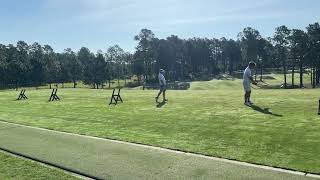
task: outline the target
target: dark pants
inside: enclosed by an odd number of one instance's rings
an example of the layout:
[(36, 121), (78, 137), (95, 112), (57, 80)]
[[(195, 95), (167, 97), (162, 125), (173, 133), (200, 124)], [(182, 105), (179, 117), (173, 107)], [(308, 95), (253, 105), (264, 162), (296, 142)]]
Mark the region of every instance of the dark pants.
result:
[(160, 85), (160, 92), (165, 92), (166, 90), (166, 86), (164, 85)]
[(166, 86), (164, 85), (160, 85), (160, 90), (156, 98), (157, 101), (159, 97), (162, 93), (163, 95), (163, 101), (166, 101), (165, 93), (166, 95), (165, 91), (166, 93)]

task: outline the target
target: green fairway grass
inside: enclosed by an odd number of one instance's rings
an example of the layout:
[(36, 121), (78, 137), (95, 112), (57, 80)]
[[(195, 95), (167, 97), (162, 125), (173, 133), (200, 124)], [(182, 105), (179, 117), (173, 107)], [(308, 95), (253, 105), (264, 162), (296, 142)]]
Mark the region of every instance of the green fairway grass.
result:
[[(284, 75), (282, 74), (272, 74), (274, 73), (270, 74), (264, 75), (270, 78), (275, 78), (273, 79), (263, 79), (266, 81), (270, 84), (273, 85), (280, 85), (284, 83)], [(303, 76), (303, 82), (304, 86), (309, 87), (311, 87), (311, 82), (310, 78), (311, 78), (310, 74), (304, 73)], [(299, 86), (300, 84), (300, 75), (299, 73), (295, 73), (294, 76), (294, 84)], [(292, 83), (292, 74), (290, 73), (288, 74), (287, 75), (287, 84), (291, 85)], [(259, 79), (260, 75), (259, 77), (258, 75), (258, 81)]]
[(59, 89), (60, 102), (48, 102), (50, 90), (34, 90), (25, 92), (30, 99), (26, 101), (15, 101), (18, 91), (0, 91), (0, 119), (10, 122), (74, 133), (133, 142), (213, 156), (221, 157), (254, 163), (291, 169), (320, 174), (320, 119), (317, 113), (318, 109), (319, 90), (253, 90), (253, 100), (256, 105), (252, 108), (243, 105), (243, 93), (241, 80), (227, 81), (214, 80), (209, 82), (196, 82), (192, 83), (191, 89), (186, 91), (168, 91), (169, 102), (160, 106), (153, 101), (157, 91), (147, 91), (123, 89), (122, 94), (125, 103), (114, 106), (108, 106), (111, 91), (107, 90), (75, 89)]
[[(36, 128), (23, 126), (10, 123), (0, 122), (0, 128), (4, 129), (0, 134), (3, 140), (0, 142), (0, 146), (6, 149), (22, 153), (28, 156), (37, 158), (41, 160), (61, 166), (69, 168), (74, 171), (84, 173), (97, 179), (122, 179), (139, 180), (143, 179), (162, 180), (166, 179), (173, 180), (206, 179), (210, 180), (215, 179), (236, 179), (240, 180), (257, 179), (306, 180), (315, 179), (301, 173), (293, 173), (283, 172), (266, 168), (249, 166), (238, 163), (184, 153), (149, 147), (136, 145), (128, 143), (123, 143), (91, 137), (59, 132)], [(15, 131), (11, 131), (12, 127)]]
[(15, 180), (19, 179), (21, 180), (26, 179), (24, 180), (36, 179), (34, 180), (41, 179), (56, 179), (73, 180), (78, 179), (78, 178), (68, 175), (59, 170), (54, 169), (43, 166), (36, 163), (11, 156), (4, 153), (0, 152), (0, 179), (11, 180)]

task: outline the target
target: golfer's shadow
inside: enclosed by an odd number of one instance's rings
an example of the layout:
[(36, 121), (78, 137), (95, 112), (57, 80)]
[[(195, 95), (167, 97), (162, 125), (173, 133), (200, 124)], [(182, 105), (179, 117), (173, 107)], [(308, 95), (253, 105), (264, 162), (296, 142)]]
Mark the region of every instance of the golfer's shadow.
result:
[(157, 102), (157, 106), (155, 107), (159, 108), (163, 107), (166, 103), (166, 101), (161, 101), (163, 102)]
[(284, 116), (283, 115), (275, 114), (271, 112), (270, 113), (270, 108), (264, 108), (264, 109), (258, 106), (254, 105), (251, 106), (252, 109), (261, 113), (267, 114), (270, 115), (280, 117)]

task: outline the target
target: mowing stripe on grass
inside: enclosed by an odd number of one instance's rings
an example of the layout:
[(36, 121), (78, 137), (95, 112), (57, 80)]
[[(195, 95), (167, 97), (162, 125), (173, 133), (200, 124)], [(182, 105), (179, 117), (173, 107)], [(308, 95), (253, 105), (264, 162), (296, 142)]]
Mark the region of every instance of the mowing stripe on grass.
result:
[(32, 157), (28, 155), (21, 153), (16, 152), (2, 147), (0, 147), (0, 151), (22, 158), (29, 160), (34, 161), (41, 164), (54, 168), (60, 169), (74, 176), (80, 177), (84, 179), (96, 179), (98, 180), (103, 178), (96, 177), (82, 172), (81, 172), (68, 167), (65, 167), (61, 165), (49, 162), (49, 161), (39, 159), (35, 157)]
[(4, 149), (0, 147), (0, 153), (2, 153), (17, 158), (28, 161), (36, 163), (47, 168), (63, 171), (66, 174), (68, 174), (77, 178), (88, 180), (92, 180), (94, 179), (86, 176), (80, 175), (82, 174), (77, 174), (74, 172), (69, 171), (60, 167), (54, 166), (44, 162), (42, 162), (31, 157), (27, 157), (27, 156)]
[[(104, 139), (54, 131), (45, 129), (30, 127), (9, 123), (0, 122), (0, 133), (1, 137), (0, 146), (7, 151), (16, 152), (24, 156), (56, 166), (65, 168), (83, 175), (100, 179), (199, 179), (291, 179), (314, 179), (311, 177), (307, 177), (305, 173), (291, 171), (262, 166), (255, 165), (228, 160), (181, 152), (160, 148), (118, 141)], [(17, 128), (4, 130), (4, 128), (18, 127)], [(311, 176), (318, 177), (316, 174)]]

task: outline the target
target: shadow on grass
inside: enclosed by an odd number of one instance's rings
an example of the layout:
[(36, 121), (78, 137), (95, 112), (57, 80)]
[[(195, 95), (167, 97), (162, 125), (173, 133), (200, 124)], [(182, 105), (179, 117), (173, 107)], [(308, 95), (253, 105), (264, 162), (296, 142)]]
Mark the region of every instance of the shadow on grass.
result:
[(163, 107), (166, 103), (165, 101), (161, 102), (158, 102), (156, 107), (159, 108)]
[(252, 105), (251, 108), (256, 111), (264, 114), (275, 116), (279, 117), (283, 117), (283, 115), (275, 114), (271, 112), (270, 113), (270, 108), (262, 108), (258, 106), (254, 105)]

